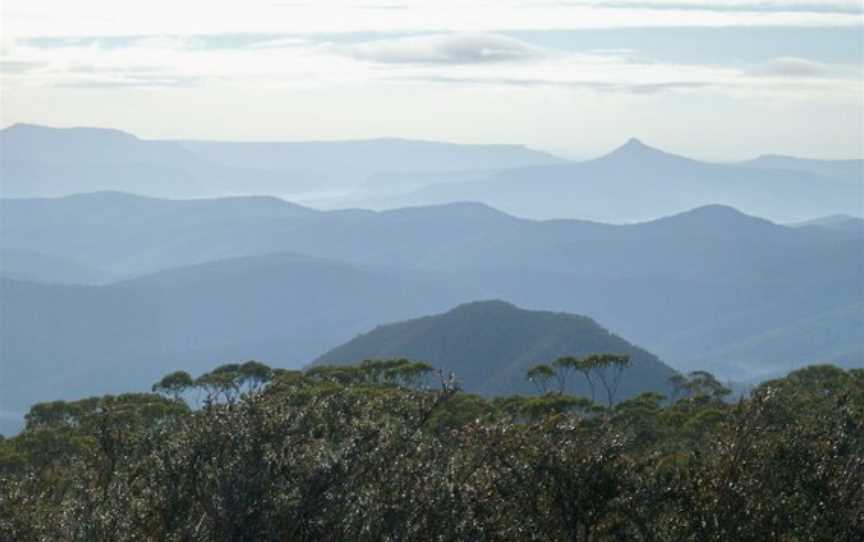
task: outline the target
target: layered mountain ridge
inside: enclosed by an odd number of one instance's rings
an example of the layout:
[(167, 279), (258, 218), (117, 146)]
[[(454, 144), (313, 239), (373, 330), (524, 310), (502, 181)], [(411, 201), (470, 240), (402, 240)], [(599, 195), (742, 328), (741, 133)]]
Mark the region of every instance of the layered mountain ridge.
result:
[[(848, 178), (856, 163), (759, 158), (757, 164), (709, 164), (657, 150), (635, 139), (604, 157), (571, 163), (514, 146), (466, 146), (396, 140), (289, 144), (147, 141), (116, 131), (18, 126), (2, 130), (0, 197), (0, 397), (0, 413), (19, 413), (34, 401), (145, 388), (165, 372), (182, 369), (193, 373), (219, 363), (254, 358), (282, 367), (297, 367), (378, 324), (421, 317), (480, 299), (498, 299), (534, 310), (581, 314), (654, 353), (677, 370), (708, 369), (725, 379), (756, 380), (816, 361), (854, 365), (864, 358), (864, 266), (860, 179)], [(326, 209), (284, 196), (293, 190), (328, 189), (336, 179), (375, 204)], [(492, 393), (516, 384), (522, 365), (499, 383), (475, 380), (476, 390)], [(366, 182), (388, 168), (396, 174), (381, 177), (382, 189), (365, 192)], [(413, 163), (428, 169), (417, 173), (404, 169)], [(43, 194), (60, 197), (11, 197)]]
[(0, 145), (3, 149), (1, 193), (6, 197), (58, 196), (104, 190), (120, 190), (151, 196), (193, 198), (235, 195), (273, 194), (325, 208), (356, 207), (381, 209), (467, 201), (482, 202), (517, 216), (540, 218), (577, 218), (620, 223), (645, 221), (703, 205), (719, 203), (780, 222), (802, 221), (816, 216), (840, 213), (864, 215), (860, 203), (864, 197), (864, 160), (814, 160), (768, 155), (750, 161), (726, 164), (707, 163), (653, 148), (635, 138), (602, 157), (575, 163), (519, 145), (471, 145), (386, 138), (372, 140), (301, 142), (145, 141), (122, 131), (99, 128), (51, 128), (33, 125), (15, 125), (0, 131)]

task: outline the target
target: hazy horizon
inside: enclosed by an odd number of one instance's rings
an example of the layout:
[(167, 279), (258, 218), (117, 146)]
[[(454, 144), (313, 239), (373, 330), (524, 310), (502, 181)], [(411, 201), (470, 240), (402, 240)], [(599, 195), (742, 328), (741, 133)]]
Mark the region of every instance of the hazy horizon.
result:
[(634, 135), (620, 134), (617, 144), (613, 141), (610, 147), (593, 151), (579, 150), (570, 153), (557, 151), (553, 148), (536, 147), (517, 141), (494, 140), (473, 142), (462, 142), (455, 133), (451, 139), (432, 139), (416, 138), (395, 134), (369, 137), (339, 138), (337, 134), (333, 138), (310, 139), (270, 139), (251, 137), (247, 139), (225, 138), (186, 138), (174, 137), (167, 133), (164, 137), (141, 137), (133, 131), (116, 126), (77, 125), (53, 125), (23, 121), (0, 125), (0, 130), (4, 130), (17, 126), (32, 126), (59, 130), (92, 129), (120, 131), (134, 136), (142, 141), (165, 142), (176, 142), (181, 141), (211, 143), (259, 143), (263, 144), (278, 143), (296, 144), (303, 143), (341, 143), (401, 141), (409, 142), (450, 144), (454, 145), (520, 147), (546, 153), (561, 159), (574, 162), (587, 161), (605, 156), (632, 141), (636, 141), (649, 147), (667, 153), (700, 161), (732, 164), (762, 157), (784, 157), (831, 161), (854, 160), (864, 160), (864, 148), (859, 156), (830, 156), (800, 155), (778, 152), (761, 152), (757, 149), (748, 149), (749, 154), (723, 159), (714, 159), (697, 155), (692, 155), (659, 145)]
[(3, 4), (0, 58), (4, 106), (0, 112), (2, 126), (24, 121), (55, 126), (115, 127), (147, 139), (291, 141), (366, 139), (388, 137), (438, 141), (522, 144), (572, 159), (596, 156), (635, 136), (655, 146), (704, 160), (733, 161), (768, 153), (828, 159), (864, 157), (862, 4), (851, 0), (685, 0), (575, 0), (558, 2), (436, 3), (435, 7), (413, 0), (353, 2), (251, 2), (229, 5), (195, 1), (179, 4), (162, 1), (136, 5), (94, 0), (71, 4), (46, 0), (9, 0)]

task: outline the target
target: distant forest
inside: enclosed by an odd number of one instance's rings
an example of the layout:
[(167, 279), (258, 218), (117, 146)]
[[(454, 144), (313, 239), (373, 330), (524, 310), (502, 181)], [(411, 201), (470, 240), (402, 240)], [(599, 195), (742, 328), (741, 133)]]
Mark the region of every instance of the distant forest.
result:
[[(28, 412), (23, 433), (0, 441), (0, 541), (12, 541), (382, 540), (760, 541), (864, 541), (864, 371), (819, 364), (759, 385), (747, 398), (736, 398), (707, 371), (671, 377), (669, 397), (650, 392), (623, 400), (615, 398), (617, 375), (628, 369), (626, 356), (592, 355), (534, 366), (524, 375), (538, 389), (536, 394), (486, 398), (461, 392), (457, 380), (422, 363), (402, 359), (367, 361), (355, 366), (316, 366), (304, 372), (274, 369), (257, 362), (223, 365), (194, 379), (183, 371), (167, 375), (145, 393), (36, 404)], [(597, 391), (596, 401), (567, 393), (573, 379), (588, 379)]]

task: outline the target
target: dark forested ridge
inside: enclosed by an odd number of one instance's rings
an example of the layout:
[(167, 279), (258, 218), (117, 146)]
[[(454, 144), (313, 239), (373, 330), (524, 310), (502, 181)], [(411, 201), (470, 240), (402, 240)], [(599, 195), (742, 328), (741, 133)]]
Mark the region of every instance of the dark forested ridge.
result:
[[(433, 382), (434, 367), (406, 360), (368, 360), (357, 366), (317, 366), (305, 372), (276, 370), (254, 361), (223, 365), (194, 379), (185, 372), (170, 373), (153, 385), (153, 392), (33, 405), (24, 433), (0, 441), (0, 542), (62, 541), (265, 540), (447, 540), (638, 542), (709, 541), (858, 542), (864, 535), (864, 371), (812, 366), (759, 386), (750, 397), (731, 404), (723, 400), (730, 392), (706, 372), (671, 377), (669, 397), (650, 392), (608, 405), (558, 391), (490, 400), (459, 391), (459, 383), (447, 377)], [(616, 357), (599, 355), (551, 360), (526, 374), (534, 379)], [(204, 397), (202, 406), (192, 409), (182, 399), (194, 388)]]
[[(532, 385), (525, 380), (525, 372), (540, 360), (549, 360), (570, 355), (580, 356), (595, 352), (612, 352), (629, 355), (632, 365), (621, 382), (619, 397), (630, 397), (646, 392), (667, 393), (668, 381), (676, 372), (648, 352), (611, 333), (589, 318), (572, 314), (524, 310), (503, 301), (484, 301), (461, 305), (443, 314), (378, 327), (318, 357), (312, 365), (354, 364), (366, 359), (403, 358), (422, 360), (446, 372), (454, 372), (465, 391), (487, 395), (498, 395), (529, 392)], [(574, 390), (581, 395), (589, 395), (588, 383), (575, 379)]]

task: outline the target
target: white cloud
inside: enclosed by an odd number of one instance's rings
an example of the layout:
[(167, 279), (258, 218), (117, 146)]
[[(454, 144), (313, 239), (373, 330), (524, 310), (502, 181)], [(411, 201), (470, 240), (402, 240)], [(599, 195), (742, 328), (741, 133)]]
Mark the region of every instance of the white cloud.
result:
[(357, 86), (434, 84), (455, 88), (533, 87), (544, 86), (612, 93), (700, 92), (708, 88), (734, 89), (737, 93), (799, 92), (802, 81), (809, 81), (808, 93), (844, 94), (860, 90), (860, 74), (797, 58), (779, 58), (767, 64), (749, 68), (647, 61), (628, 50), (593, 51), (587, 54), (546, 49), (502, 35), (446, 33), (422, 35), (344, 45), (309, 42), (303, 40), (242, 47), (213, 48), (201, 47), (194, 37), (156, 37), (132, 40), (121, 47), (89, 41), (68, 43), (61, 47), (36, 46), (19, 40), (12, 56), (0, 57), (4, 88), (56, 87), (81, 89), (108, 88), (199, 86), (210, 92), (219, 87), (245, 88), (254, 93), (257, 88), (310, 89)]
[[(146, 2), (118, 2), (114, 0), (6, 0), (1, 9), (5, 32), (17, 36), (90, 36), (167, 34), (376, 32), (426, 32), (430, 31), (493, 32), (503, 29), (560, 29), (634, 27), (764, 25), (816, 26), (861, 24), (860, 14), (855, 12), (801, 11), (808, 3), (792, 0), (687, 0), (677, 2), (658, 0), (624, 3), (620, 0), (594, 1), (559, 2), (544, 0), (525, 1), (407, 0), (324, 0), (277, 3), (265, 0), (229, 1), (199, 0), (150, 0)], [(847, 0), (820, 0), (810, 5), (852, 10), (855, 6)], [(771, 7), (771, 11), (755, 12), (746, 8), (754, 5)]]
[(589, 5), (599, 7), (624, 7), (643, 6), (658, 9), (673, 9), (677, 8), (732, 11), (736, 10), (743, 11), (763, 10), (778, 11), (797, 11), (822, 12), (828, 11), (858, 13), (863, 9), (860, 0), (559, 0), (561, 4), (582, 6)]

